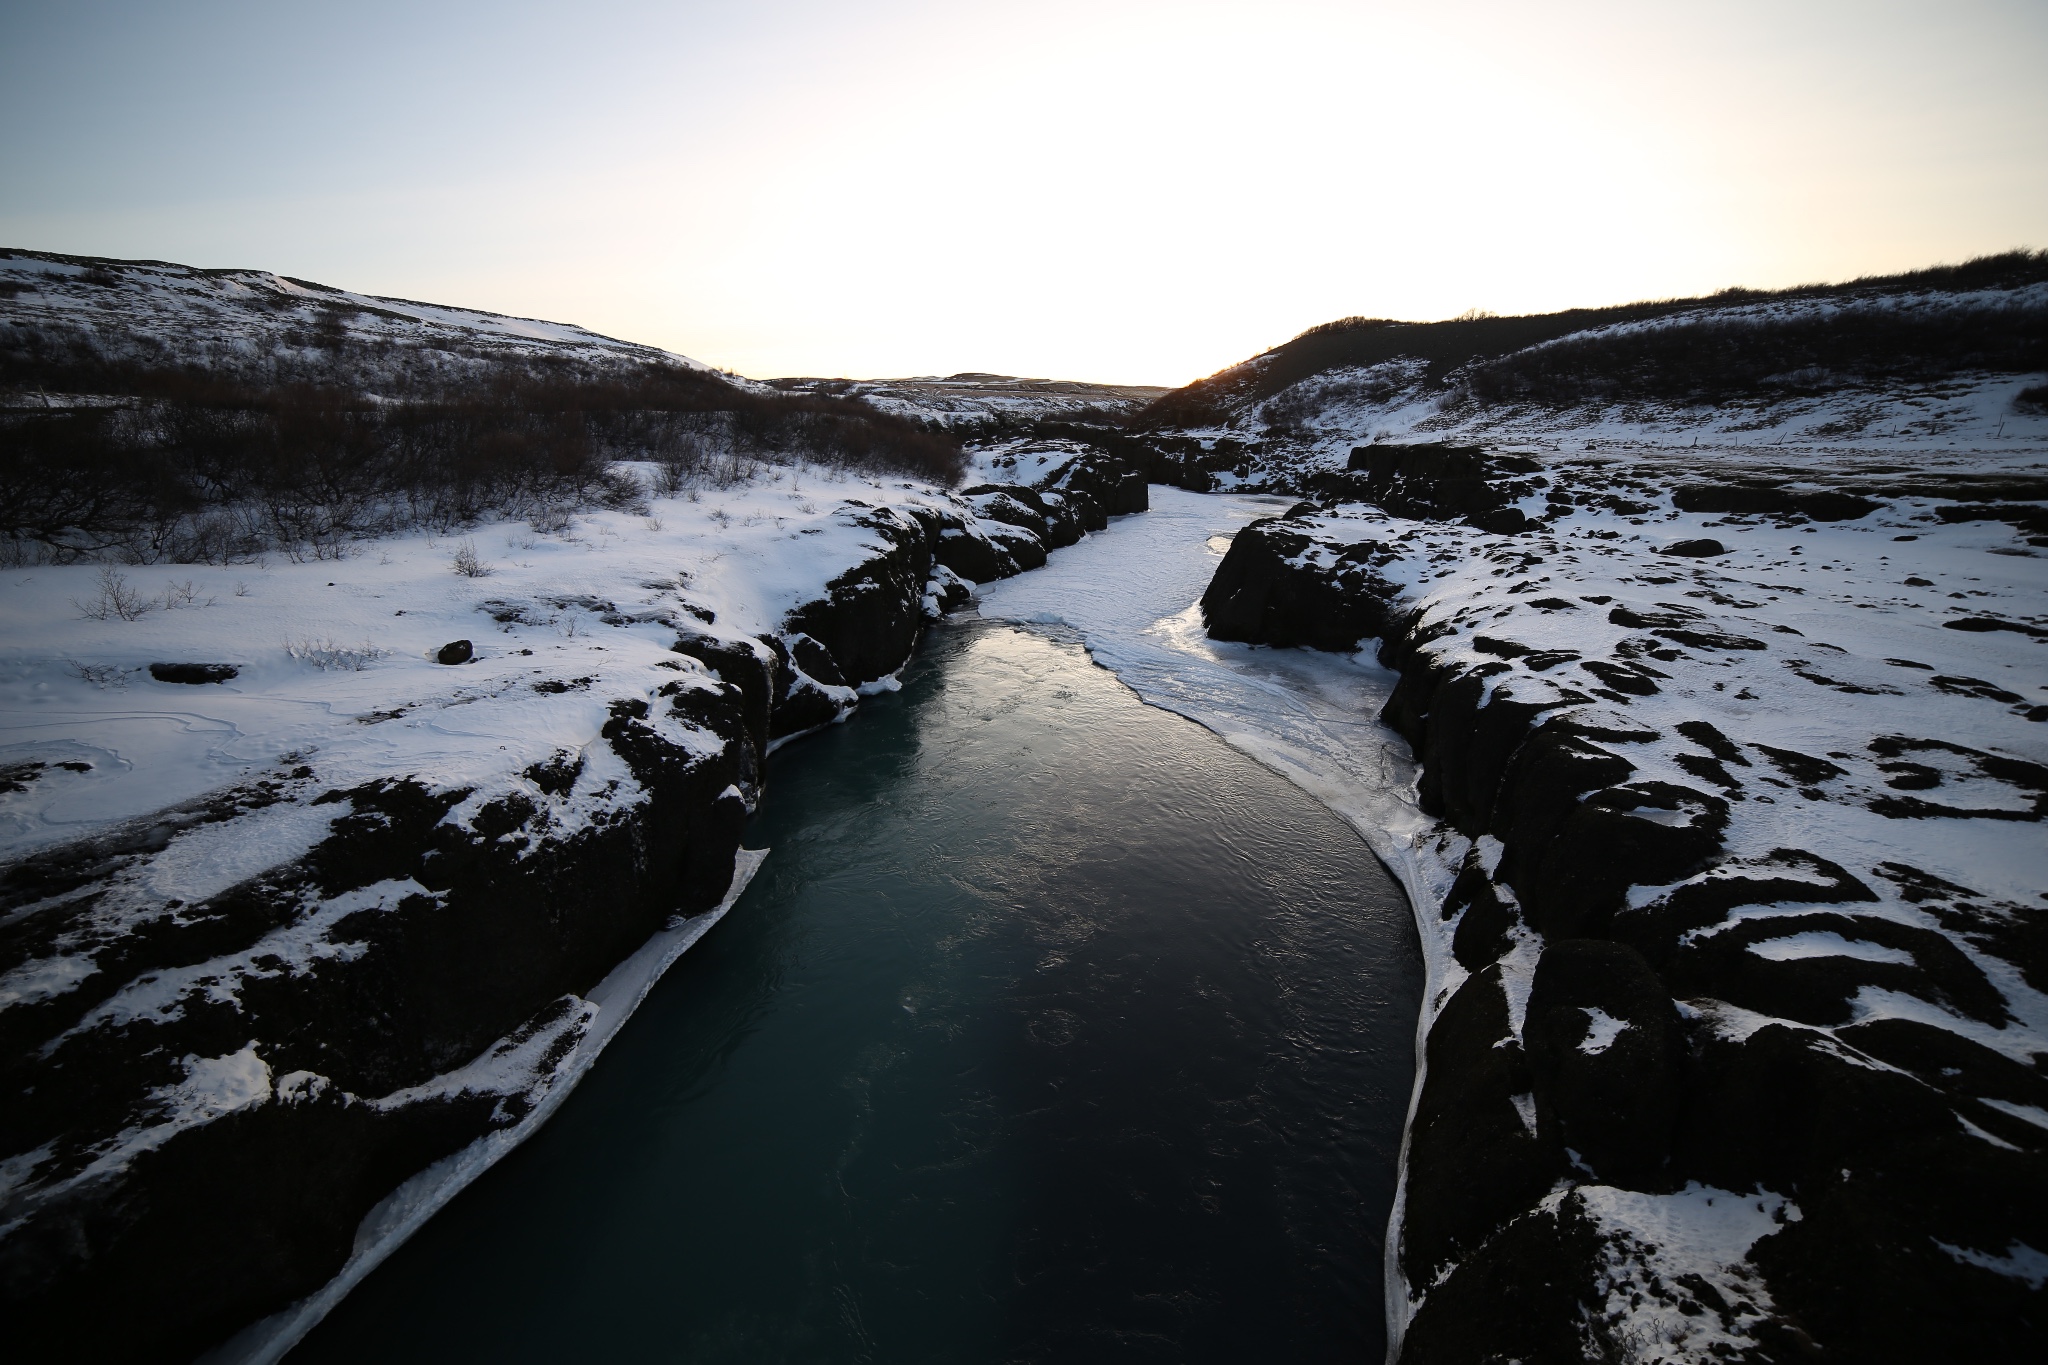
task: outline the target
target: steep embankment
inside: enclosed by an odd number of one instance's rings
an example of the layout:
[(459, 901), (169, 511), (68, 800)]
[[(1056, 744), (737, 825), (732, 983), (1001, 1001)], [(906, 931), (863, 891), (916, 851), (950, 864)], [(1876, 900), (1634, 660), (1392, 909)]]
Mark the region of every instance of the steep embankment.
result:
[(1420, 761), (1420, 800), (1441, 832), (1415, 845), (1449, 895), (1417, 908), (1434, 972), (1394, 1244), (1405, 1360), (2000, 1359), (2039, 1349), (2048, 1258), (2048, 973), (2041, 822), (2048, 811), (2044, 493), (2037, 466), (1980, 452), (1924, 455), (1918, 493), (1853, 459), (1753, 462), (1731, 449), (1585, 459), (1366, 446), (1351, 471), (1315, 483), (1328, 499), (1240, 532), (1202, 602), (1213, 637), (1346, 651), (1372, 639), (1402, 680), (1383, 712)]
[[(776, 743), (844, 717), (907, 660), (927, 619), (966, 600), (967, 585), (1044, 563), (1046, 551), (1145, 503), (1143, 481), (1100, 459), (967, 496), (799, 466), (614, 512), (478, 528), (465, 542), (401, 536), (307, 563), (164, 569), (40, 568), (8, 598), (0, 931), (1, 1277), (14, 1349), (29, 1358), (187, 1357), (365, 1265), (558, 1101), (651, 979), (733, 894), (741, 821), (761, 796), (761, 757)], [(319, 1301), (263, 1329), (275, 1341), (301, 1329)]]

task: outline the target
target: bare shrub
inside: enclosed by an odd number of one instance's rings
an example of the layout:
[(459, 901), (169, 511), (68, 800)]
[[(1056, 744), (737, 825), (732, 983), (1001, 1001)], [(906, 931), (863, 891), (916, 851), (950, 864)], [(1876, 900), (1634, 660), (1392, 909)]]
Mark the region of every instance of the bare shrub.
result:
[(465, 539), (458, 548), (451, 562), (451, 566), (456, 573), (469, 578), (481, 578), (489, 576), (494, 572), (494, 568), (479, 558), (474, 543)]
[(647, 492), (641, 483), (629, 470), (615, 467), (606, 470), (597, 481), (593, 489), (593, 497), (599, 504), (612, 510), (638, 513), (644, 515), (648, 511)]
[(106, 664), (93, 664), (71, 661), (68, 666), (73, 675), (104, 690), (108, 688), (122, 688), (126, 686), (125, 670), (116, 665)]
[(73, 599), (73, 604), (85, 619), (134, 621), (156, 608), (160, 603), (144, 597), (128, 583), (125, 575), (111, 565), (101, 567), (98, 579), (99, 592), (96, 597), (84, 602)]
[(196, 585), (191, 579), (181, 583), (174, 581), (168, 583), (161, 598), (161, 604), (166, 609), (178, 609), (199, 606), (213, 606), (216, 600), (210, 598), (204, 603), (197, 602)]
[(284, 646), (287, 655), (297, 661), (310, 663), (324, 671), (364, 671), (376, 660), (388, 655), (389, 651), (377, 647), (366, 641), (356, 646), (339, 645), (329, 640), (299, 639), (287, 640)]

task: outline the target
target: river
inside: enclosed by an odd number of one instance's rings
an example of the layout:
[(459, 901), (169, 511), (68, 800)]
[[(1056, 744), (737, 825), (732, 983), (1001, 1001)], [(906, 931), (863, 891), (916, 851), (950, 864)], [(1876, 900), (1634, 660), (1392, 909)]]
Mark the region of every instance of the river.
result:
[(769, 795), (746, 840), (772, 853), (730, 915), (668, 974), (553, 1120), (453, 1202), (344, 1301), (289, 1359), (908, 1362), (1345, 1360), (1375, 1359), (1384, 1348), (1383, 1249), (1424, 975), (1407, 904), (1350, 822), (1207, 730), (1144, 702), (1082, 649), (1110, 643), (1047, 617), (1035, 631), (989, 621), (935, 630), (896, 692), (868, 700), (857, 719), (786, 749), (771, 760)]

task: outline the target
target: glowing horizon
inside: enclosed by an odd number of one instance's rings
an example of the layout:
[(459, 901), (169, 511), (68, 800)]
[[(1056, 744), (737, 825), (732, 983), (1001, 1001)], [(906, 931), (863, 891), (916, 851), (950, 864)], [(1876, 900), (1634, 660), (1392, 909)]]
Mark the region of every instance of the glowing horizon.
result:
[(1493, 0), (1438, 4), (973, 3), (885, 0), (859, 8), (798, 0), (743, 6), (613, 0), (565, 12), (534, 4), (361, 5), (345, 13), (231, 1), (150, 6), (125, 1), (0, 17), (0, 105), (14, 134), (0, 150), (0, 243), (49, 251), (261, 268), (361, 291), (576, 323), (747, 374), (884, 377), (980, 371), (1115, 383), (1184, 384), (1340, 316), (1442, 319), (1477, 307), (1506, 315), (1891, 273), (2048, 241), (2047, 6), (2013, 3), (1634, 6), (1602, 0), (1535, 8)]

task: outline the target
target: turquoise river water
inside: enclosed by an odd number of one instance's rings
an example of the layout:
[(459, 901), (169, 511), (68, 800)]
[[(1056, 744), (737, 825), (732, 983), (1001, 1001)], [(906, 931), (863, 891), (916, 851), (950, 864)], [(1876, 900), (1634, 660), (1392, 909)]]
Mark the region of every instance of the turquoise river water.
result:
[(1076, 647), (1003, 625), (936, 630), (896, 693), (869, 699), (856, 719), (781, 751), (747, 843), (773, 852), (735, 910), (669, 972), (561, 1111), (381, 1266), (288, 1357), (306, 1362), (781, 1362), (1368, 1361), (1384, 1351), (1382, 1248), (1412, 1067), (1422, 969), (1406, 902), (1356, 834), (1330, 811), (1191, 722), (1145, 705)]

